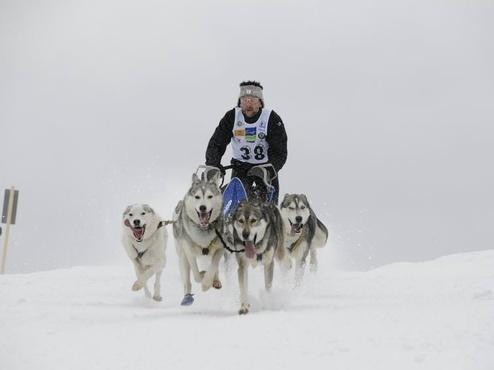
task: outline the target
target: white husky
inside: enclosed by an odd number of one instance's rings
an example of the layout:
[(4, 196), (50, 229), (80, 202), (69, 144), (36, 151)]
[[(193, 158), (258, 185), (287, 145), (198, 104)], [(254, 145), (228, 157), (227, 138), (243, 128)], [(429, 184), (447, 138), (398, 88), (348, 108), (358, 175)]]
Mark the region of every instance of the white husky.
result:
[(285, 233), (284, 244), (291, 257), (295, 259), (296, 269), (295, 276), (297, 285), (300, 283), (303, 277), (307, 256), (310, 252), (310, 263), (312, 272), (317, 270), (317, 257), (316, 248), (322, 247), (326, 244), (328, 237), (328, 231), (326, 227), (316, 216), (304, 194), (286, 194), (280, 206), (280, 211), (284, 226)]
[(153, 299), (157, 301), (162, 301), (160, 289), (160, 278), (166, 263), (166, 258), (165, 253), (168, 237), (165, 224), (149, 205), (143, 204), (135, 204), (127, 207), (123, 214), (122, 229), (122, 243), (130, 259), (134, 266), (137, 278), (132, 287), (132, 290), (136, 291), (144, 288), (146, 297), (152, 297), (146, 283), (155, 274), (155, 278)]
[[(213, 287), (219, 290), (222, 286), (218, 276), (218, 266), (224, 250), (218, 235), (222, 228), (222, 206), (223, 198), (218, 184), (219, 172), (210, 179), (200, 178), (194, 173), (192, 179), (192, 184), (183, 200), (179, 202), (175, 210), (173, 228), (181, 275), (184, 286), (184, 297), (180, 305), (191, 305), (194, 300), (191, 290), (190, 272), (192, 272), (195, 282), (201, 283), (203, 292)], [(207, 271), (199, 271), (197, 260), (199, 256), (208, 256), (210, 263)]]

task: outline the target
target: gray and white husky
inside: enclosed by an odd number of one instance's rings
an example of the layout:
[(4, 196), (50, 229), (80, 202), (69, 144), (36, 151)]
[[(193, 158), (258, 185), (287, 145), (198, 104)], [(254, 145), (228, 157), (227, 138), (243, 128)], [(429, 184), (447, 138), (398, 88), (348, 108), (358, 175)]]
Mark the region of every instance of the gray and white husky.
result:
[(328, 238), (328, 231), (325, 225), (318, 219), (304, 194), (285, 194), (280, 207), (281, 216), (283, 220), (285, 232), (284, 240), (284, 244), (291, 257), (295, 259), (296, 269), (295, 275), (297, 283), (300, 283), (303, 277), (306, 261), (306, 257), (310, 252), (310, 263), (312, 272), (317, 270), (317, 257), (316, 248), (325, 246)]
[(274, 265), (274, 256), (279, 261), (284, 261), (286, 254), (283, 245), (283, 226), (280, 214), (275, 205), (270, 203), (262, 203), (243, 201), (238, 206), (230, 217), (226, 226), (226, 233), (229, 244), (233, 245), (233, 249), (241, 252), (236, 254), (238, 265), (238, 276), (240, 291), (240, 300), (241, 306), (238, 314), (244, 314), (248, 313), (250, 306), (248, 296), (248, 266), (255, 267), (259, 264), (264, 266), (265, 289), (269, 291), (272, 285)]
[[(183, 200), (179, 202), (175, 209), (173, 230), (178, 257), (181, 276), (184, 287), (184, 296), (181, 305), (191, 305), (194, 300), (191, 291), (190, 271), (196, 283), (201, 283), (203, 292), (212, 287), (218, 289), (222, 287), (218, 274), (218, 265), (224, 250), (221, 242), (216, 233), (222, 229), (222, 195), (218, 184), (219, 172), (207, 180), (204, 175), (200, 178), (194, 173), (192, 177), (192, 183)], [(209, 266), (206, 271), (198, 271), (198, 256), (208, 256)]]
[(136, 291), (144, 288), (145, 296), (152, 297), (146, 283), (155, 274), (154, 293), (152, 298), (157, 301), (162, 301), (160, 289), (160, 278), (166, 263), (166, 258), (165, 253), (168, 235), (165, 227), (166, 222), (162, 221), (157, 213), (148, 204), (135, 204), (127, 207), (123, 213), (122, 228), (122, 243), (135, 269), (137, 279), (132, 286), (132, 290)]

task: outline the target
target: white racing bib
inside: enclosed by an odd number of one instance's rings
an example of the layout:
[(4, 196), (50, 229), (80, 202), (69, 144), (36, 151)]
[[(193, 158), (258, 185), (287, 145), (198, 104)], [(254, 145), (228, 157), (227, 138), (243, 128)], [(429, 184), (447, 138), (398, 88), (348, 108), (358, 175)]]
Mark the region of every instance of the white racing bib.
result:
[(263, 109), (259, 118), (255, 123), (246, 123), (240, 107), (235, 107), (235, 120), (233, 128), (233, 135), (231, 142), (233, 158), (240, 161), (255, 164), (259, 164), (268, 162), (268, 151), (269, 145), (266, 139), (268, 127), (268, 123), (271, 112), (271, 109)]

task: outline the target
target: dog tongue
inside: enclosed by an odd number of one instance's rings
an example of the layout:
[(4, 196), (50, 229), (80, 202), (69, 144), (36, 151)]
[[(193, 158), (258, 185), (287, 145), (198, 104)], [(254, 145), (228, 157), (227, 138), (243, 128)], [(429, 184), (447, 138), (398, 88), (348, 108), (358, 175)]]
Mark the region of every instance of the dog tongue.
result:
[(199, 215), (200, 223), (202, 227), (207, 227), (209, 223), (210, 215), (212, 213), (208, 212), (200, 212)]
[(291, 233), (294, 234), (300, 233), (301, 225), (299, 224), (292, 224), (291, 229)]
[(133, 228), (132, 230), (135, 238), (139, 240), (142, 239), (142, 238), (144, 234), (144, 227), (140, 227), (142, 228)]
[(254, 258), (256, 254), (255, 245), (252, 241), (247, 241), (245, 242), (244, 243), (245, 249), (245, 253), (248, 258)]

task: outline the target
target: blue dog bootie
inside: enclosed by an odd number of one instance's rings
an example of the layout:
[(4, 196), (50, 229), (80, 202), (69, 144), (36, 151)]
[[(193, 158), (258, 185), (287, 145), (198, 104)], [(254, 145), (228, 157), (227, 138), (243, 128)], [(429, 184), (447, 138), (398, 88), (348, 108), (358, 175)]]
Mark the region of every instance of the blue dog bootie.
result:
[(192, 305), (192, 304), (194, 301), (193, 294), (187, 293), (183, 298), (181, 302), (181, 306), (187, 306)]

